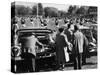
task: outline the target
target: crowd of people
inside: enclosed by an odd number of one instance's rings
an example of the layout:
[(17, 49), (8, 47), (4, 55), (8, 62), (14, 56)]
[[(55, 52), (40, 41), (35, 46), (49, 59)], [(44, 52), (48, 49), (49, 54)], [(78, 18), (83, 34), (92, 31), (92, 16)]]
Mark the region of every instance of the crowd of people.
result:
[[(50, 34), (50, 41), (53, 43), (55, 43), (56, 49), (56, 53), (57, 65), (57, 69), (64, 70), (66, 62), (66, 58), (67, 59), (65, 55), (65, 51), (64, 51), (65, 49), (67, 53), (72, 53), (72, 57), (74, 69), (80, 69), (82, 68), (82, 64), (85, 64), (86, 62), (86, 57), (85, 52), (87, 51), (89, 42), (88, 41), (87, 37), (81, 32), (80, 28), (82, 25), (83, 27), (85, 23), (89, 22), (89, 20), (85, 18), (66, 18), (68, 17), (64, 18), (60, 18), (54, 17), (56, 18), (52, 18), (46, 17), (48, 18), (38, 17), (14, 17), (16, 18), (12, 19), (12, 23), (10, 24), (12, 24), (11, 28), (12, 32), (13, 33), (11, 34), (15, 36), (12, 36), (12, 42), (15, 46), (17, 42), (18, 41), (14, 41), (17, 39), (17, 35), (16, 33), (18, 29), (23, 28), (28, 28), (26, 27), (35, 28), (42, 28), (51, 29), (53, 32), (51, 36)], [(33, 40), (32, 42), (32, 39), (30, 45), (28, 42), (27, 49), (25, 43), (26, 42), (28, 41), (24, 41), (20, 40), (23, 42), (21, 42), (23, 47), (26, 48), (26, 50), (29, 50), (30, 54), (31, 53), (35, 56), (36, 56), (35, 45), (37, 41), (40, 45), (44, 45), (40, 43), (36, 37), (35, 34), (30, 34), (31, 37), (27, 38), (27, 40), (32, 38)], [(33, 59), (33, 63), (35, 64), (35, 62)], [(94, 19), (90, 19), (93, 21), (94, 21)], [(29, 51), (26, 51), (27, 53)]]

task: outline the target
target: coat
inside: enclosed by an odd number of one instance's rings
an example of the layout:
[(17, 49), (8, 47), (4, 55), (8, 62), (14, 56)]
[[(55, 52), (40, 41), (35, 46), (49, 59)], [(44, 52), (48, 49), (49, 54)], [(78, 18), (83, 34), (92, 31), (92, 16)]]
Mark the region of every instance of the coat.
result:
[(66, 46), (66, 42), (64, 36), (60, 34), (57, 34), (56, 37), (56, 42), (55, 40), (56, 46), (56, 54), (58, 62), (61, 63), (65, 62), (65, 58), (64, 47)]
[(77, 31), (74, 33), (74, 35), (73, 48), (72, 53), (76, 54), (79, 53), (83, 53), (84, 51), (85, 49), (86, 51), (86, 47), (88, 46), (88, 41), (86, 37), (84, 37), (86, 36), (81, 33), (83, 32)]
[(73, 47), (72, 53), (76, 54), (79, 53), (83, 53), (83, 48), (84, 38), (83, 34), (79, 31), (76, 31), (74, 34), (74, 38)]

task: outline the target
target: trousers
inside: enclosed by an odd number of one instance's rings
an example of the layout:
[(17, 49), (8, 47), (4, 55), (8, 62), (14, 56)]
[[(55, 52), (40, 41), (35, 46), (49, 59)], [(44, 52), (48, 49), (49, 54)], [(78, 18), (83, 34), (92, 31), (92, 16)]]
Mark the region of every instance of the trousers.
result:
[(78, 53), (77, 55), (75, 54), (73, 54), (73, 59), (74, 67), (75, 71), (77, 69), (81, 69), (82, 65), (82, 53)]

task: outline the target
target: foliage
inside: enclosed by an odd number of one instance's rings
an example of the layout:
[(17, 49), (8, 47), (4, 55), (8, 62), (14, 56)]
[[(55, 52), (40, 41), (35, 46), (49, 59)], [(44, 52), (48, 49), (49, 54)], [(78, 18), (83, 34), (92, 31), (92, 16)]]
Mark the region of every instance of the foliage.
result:
[(40, 3), (39, 3), (35, 5), (31, 8), (27, 6), (26, 8), (24, 5), (12, 5), (11, 8), (11, 16), (12, 14), (11, 18), (12, 17), (15, 15), (25, 16), (26, 15), (37, 15), (37, 13), (40, 17), (41, 15), (45, 17), (46, 17), (50, 16), (48, 17), (63, 17), (74, 16), (78, 16), (83, 15), (81, 16), (88, 15), (92, 15), (90, 14), (95, 15), (97, 15), (97, 7), (93, 6), (81, 6), (81, 7), (74, 5), (70, 5), (67, 12), (60, 10), (56, 9), (58, 8), (50, 7), (44, 7), (43, 9), (43, 5)]
[(47, 16), (52, 17), (57, 17), (58, 15), (58, 9), (57, 9), (53, 7), (45, 7), (44, 10), (44, 14), (45, 12), (44, 16), (47, 17)]

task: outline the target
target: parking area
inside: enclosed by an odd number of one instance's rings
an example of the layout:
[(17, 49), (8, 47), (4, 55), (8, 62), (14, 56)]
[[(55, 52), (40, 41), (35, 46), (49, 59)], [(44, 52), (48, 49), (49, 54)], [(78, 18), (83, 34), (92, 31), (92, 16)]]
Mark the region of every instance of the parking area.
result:
[[(98, 61), (96, 53), (92, 53), (91, 56), (86, 58), (86, 64), (82, 65), (82, 70), (91, 69), (97, 69), (98, 66), (97, 59)], [(63, 71), (66, 71), (74, 70), (73, 63), (72, 62), (68, 62), (68, 64), (67, 62)], [(50, 71), (54, 71), (50, 68), (48, 68), (40, 70), (40, 72)], [(63, 70), (55, 70), (57, 71), (61, 71)]]

